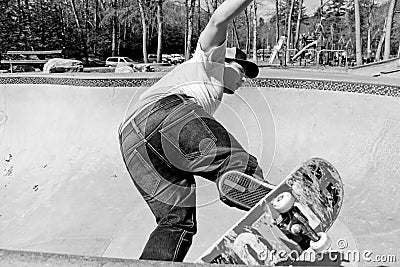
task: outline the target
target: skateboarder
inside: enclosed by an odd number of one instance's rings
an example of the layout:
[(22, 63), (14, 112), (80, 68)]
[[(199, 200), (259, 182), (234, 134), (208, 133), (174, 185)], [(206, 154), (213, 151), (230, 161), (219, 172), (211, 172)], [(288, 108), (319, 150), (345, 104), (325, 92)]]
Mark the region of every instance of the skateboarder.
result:
[[(225, 171), (236, 170), (263, 179), (262, 171), (255, 157), (247, 153), (233, 136), (212, 116), (222, 99), (223, 93), (233, 94), (246, 78), (255, 78), (259, 71), (257, 65), (247, 60), (244, 52), (236, 48), (226, 48), (227, 25), (254, 0), (226, 0), (215, 11), (200, 36), (193, 58), (175, 68), (142, 94), (128, 109), (128, 114), (120, 128), (120, 142), (123, 159), (135, 185), (155, 216), (157, 227), (151, 234), (140, 259), (172, 261), (182, 261), (187, 253), (197, 229), (196, 216), (196, 192), (194, 174), (215, 182)], [(235, 205), (227, 201), (227, 205)]]

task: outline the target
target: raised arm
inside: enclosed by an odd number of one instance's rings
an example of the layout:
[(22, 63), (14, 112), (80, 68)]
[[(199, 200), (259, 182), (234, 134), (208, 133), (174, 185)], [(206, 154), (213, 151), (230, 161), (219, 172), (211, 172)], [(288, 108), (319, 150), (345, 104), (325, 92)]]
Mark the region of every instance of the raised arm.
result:
[(212, 48), (220, 45), (225, 41), (227, 29), (228, 24), (254, 0), (226, 0), (215, 10), (213, 14), (205, 28), (202, 34), (201, 45), (203, 51), (208, 51)]

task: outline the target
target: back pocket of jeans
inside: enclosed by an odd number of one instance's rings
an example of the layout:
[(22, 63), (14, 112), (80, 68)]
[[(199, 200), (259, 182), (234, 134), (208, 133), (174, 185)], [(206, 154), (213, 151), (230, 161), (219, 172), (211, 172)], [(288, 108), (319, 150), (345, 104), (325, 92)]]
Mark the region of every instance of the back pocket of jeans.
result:
[(160, 131), (161, 135), (176, 147), (187, 160), (194, 160), (209, 153), (216, 145), (217, 139), (204, 120), (209, 118), (203, 118), (199, 116), (193, 111), (172, 122), (167, 122)]
[(129, 158), (128, 163), (128, 169), (135, 184), (138, 189), (145, 199), (148, 197), (154, 197), (160, 184), (162, 178), (158, 173), (151, 165), (151, 163), (148, 163), (139, 152), (135, 149)]

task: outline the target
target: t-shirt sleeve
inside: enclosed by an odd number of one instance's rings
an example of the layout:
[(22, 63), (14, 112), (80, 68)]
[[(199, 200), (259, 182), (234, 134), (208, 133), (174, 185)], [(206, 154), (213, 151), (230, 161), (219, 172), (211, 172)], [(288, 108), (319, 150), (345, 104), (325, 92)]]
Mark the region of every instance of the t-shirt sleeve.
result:
[(198, 40), (195, 52), (193, 56), (193, 61), (206, 61), (220, 63), (225, 63), (226, 45), (227, 41), (226, 40), (219, 46), (214, 47), (209, 50), (210, 51), (204, 52), (201, 47), (201, 43), (200, 41), (202, 37), (202, 34), (200, 34), (199, 40)]

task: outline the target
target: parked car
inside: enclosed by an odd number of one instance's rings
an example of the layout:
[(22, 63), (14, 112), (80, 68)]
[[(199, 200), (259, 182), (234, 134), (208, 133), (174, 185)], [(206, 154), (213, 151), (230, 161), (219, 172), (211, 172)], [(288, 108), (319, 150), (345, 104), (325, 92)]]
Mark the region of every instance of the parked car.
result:
[(29, 65), (13, 65), (12, 68), (12, 72), (35, 72), (36, 70), (33, 66)]
[(121, 63), (125, 64), (129, 66), (133, 66), (135, 65), (135, 61), (128, 57), (124, 57), (116, 56), (114, 57), (108, 57), (106, 60), (105, 65), (109, 67), (115, 67), (120, 63)]
[(155, 54), (148, 54), (148, 62), (151, 63), (156, 63), (157, 61), (157, 55)]
[(163, 54), (162, 57), (162, 63), (166, 63), (171, 64), (171, 56), (167, 54)]
[(171, 54), (171, 64), (179, 64), (185, 61), (185, 59), (183, 55), (179, 54)]
[[(163, 54), (162, 57), (161, 62), (164, 63), (171, 64), (171, 56), (167, 54)], [(151, 63), (156, 63), (157, 61), (157, 55), (155, 54), (148, 54), (148, 62)]]
[(105, 65), (105, 61), (99, 58), (95, 57), (89, 57), (88, 60), (88, 64), (86, 64), (86, 61), (82, 61), (84, 62), (84, 66), (87, 67), (104, 67)]
[(144, 64), (138, 64), (135, 66), (137, 71), (140, 72), (154, 72), (155, 70), (155, 68), (150, 64), (142, 63)]
[(45, 73), (54, 73), (73, 72), (82, 72), (83, 70), (83, 65), (82, 61), (73, 59), (53, 58), (48, 61), (48, 62), (44, 64), (43, 71)]

